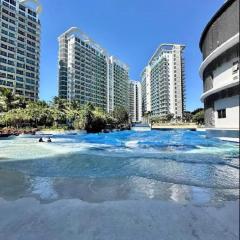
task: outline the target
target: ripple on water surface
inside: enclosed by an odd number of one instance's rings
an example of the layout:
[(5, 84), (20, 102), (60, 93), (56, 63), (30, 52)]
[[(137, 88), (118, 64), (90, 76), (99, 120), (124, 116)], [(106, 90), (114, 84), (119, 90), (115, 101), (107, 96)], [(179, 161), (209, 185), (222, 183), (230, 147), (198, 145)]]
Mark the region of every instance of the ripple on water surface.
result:
[(214, 139), (208, 139), (202, 132), (180, 131), (151, 131), (145, 132), (126, 131), (104, 134), (54, 135), (52, 144), (38, 142), (38, 136), (20, 137), (0, 141), (0, 180), (0, 196), (14, 198), (14, 194), (6, 184), (15, 180), (18, 181), (15, 197), (24, 196), (33, 195), (46, 200), (75, 197), (88, 201), (98, 201), (128, 199), (139, 199), (144, 198), (177, 201), (197, 201), (204, 202), (238, 198), (238, 190), (239, 185), (238, 178), (239, 168), (238, 153), (238, 145)]

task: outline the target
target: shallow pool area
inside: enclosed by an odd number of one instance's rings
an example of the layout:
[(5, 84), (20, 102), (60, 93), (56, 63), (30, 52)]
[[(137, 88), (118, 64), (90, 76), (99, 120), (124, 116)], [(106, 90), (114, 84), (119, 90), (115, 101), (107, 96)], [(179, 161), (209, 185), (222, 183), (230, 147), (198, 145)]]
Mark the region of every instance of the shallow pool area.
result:
[(180, 203), (209, 204), (221, 203), (222, 201), (235, 200), (239, 198), (239, 147), (237, 143), (227, 142), (211, 138), (207, 138), (204, 132), (180, 131), (155, 131), (142, 132), (129, 131), (95, 134), (52, 134), (53, 143), (38, 143), (39, 136), (19, 136), (0, 141), (0, 198), (14, 200), (25, 197), (33, 197), (44, 203), (62, 199), (79, 199), (86, 202), (97, 202), (127, 200), (143, 200), (147, 199), (168, 201)]

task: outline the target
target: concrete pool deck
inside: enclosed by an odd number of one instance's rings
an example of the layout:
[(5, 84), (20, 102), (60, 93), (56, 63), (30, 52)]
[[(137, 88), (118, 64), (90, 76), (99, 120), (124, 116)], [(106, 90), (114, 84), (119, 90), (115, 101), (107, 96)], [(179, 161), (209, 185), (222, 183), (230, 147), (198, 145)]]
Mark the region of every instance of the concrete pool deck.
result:
[(199, 206), (191, 204), (182, 205), (175, 203), (152, 200), (139, 200), (117, 201), (98, 203), (88, 203), (76, 199), (60, 200), (46, 204), (42, 204), (37, 200), (33, 198), (24, 198), (14, 201), (7, 201), (0, 198), (0, 239), (9, 240), (84, 240), (192, 240), (235, 240), (239, 239), (239, 201), (221, 203), (219, 206)]

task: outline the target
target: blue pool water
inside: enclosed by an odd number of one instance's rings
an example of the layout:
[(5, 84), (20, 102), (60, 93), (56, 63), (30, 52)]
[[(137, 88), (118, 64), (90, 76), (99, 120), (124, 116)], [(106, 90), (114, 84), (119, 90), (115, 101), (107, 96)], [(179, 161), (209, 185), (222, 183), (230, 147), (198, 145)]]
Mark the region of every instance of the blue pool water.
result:
[(53, 143), (38, 143), (39, 136), (22, 136), (0, 141), (0, 198), (15, 199), (28, 196), (33, 196), (43, 201), (51, 201), (64, 198), (76, 198), (86, 201), (92, 202), (137, 199), (158, 199), (167, 201), (203, 203), (212, 203), (227, 200), (234, 200), (238, 198), (239, 178), (239, 146), (235, 143), (226, 142), (211, 138), (206, 138), (205, 132), (181, 131), (147, 131), (143, 132), (131, 131), (95, 134), (79, 134), (75, 135), (61, 134), (52, 135)]

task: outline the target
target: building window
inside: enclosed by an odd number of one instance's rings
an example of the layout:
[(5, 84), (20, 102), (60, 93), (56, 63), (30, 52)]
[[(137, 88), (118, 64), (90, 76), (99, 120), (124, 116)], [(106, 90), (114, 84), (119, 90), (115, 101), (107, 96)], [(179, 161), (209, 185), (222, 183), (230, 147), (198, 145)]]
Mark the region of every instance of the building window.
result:
[(232, 71), (233, 69), (233, 74), (237, 73), (239, 69), (239, 63), (240, 62), (237, 61), (233, 62), (233, 66)]
[(226, 109), (219, 109), (221, 110), (217, 110), (218, 114), (218, 118), (226, 118)]

